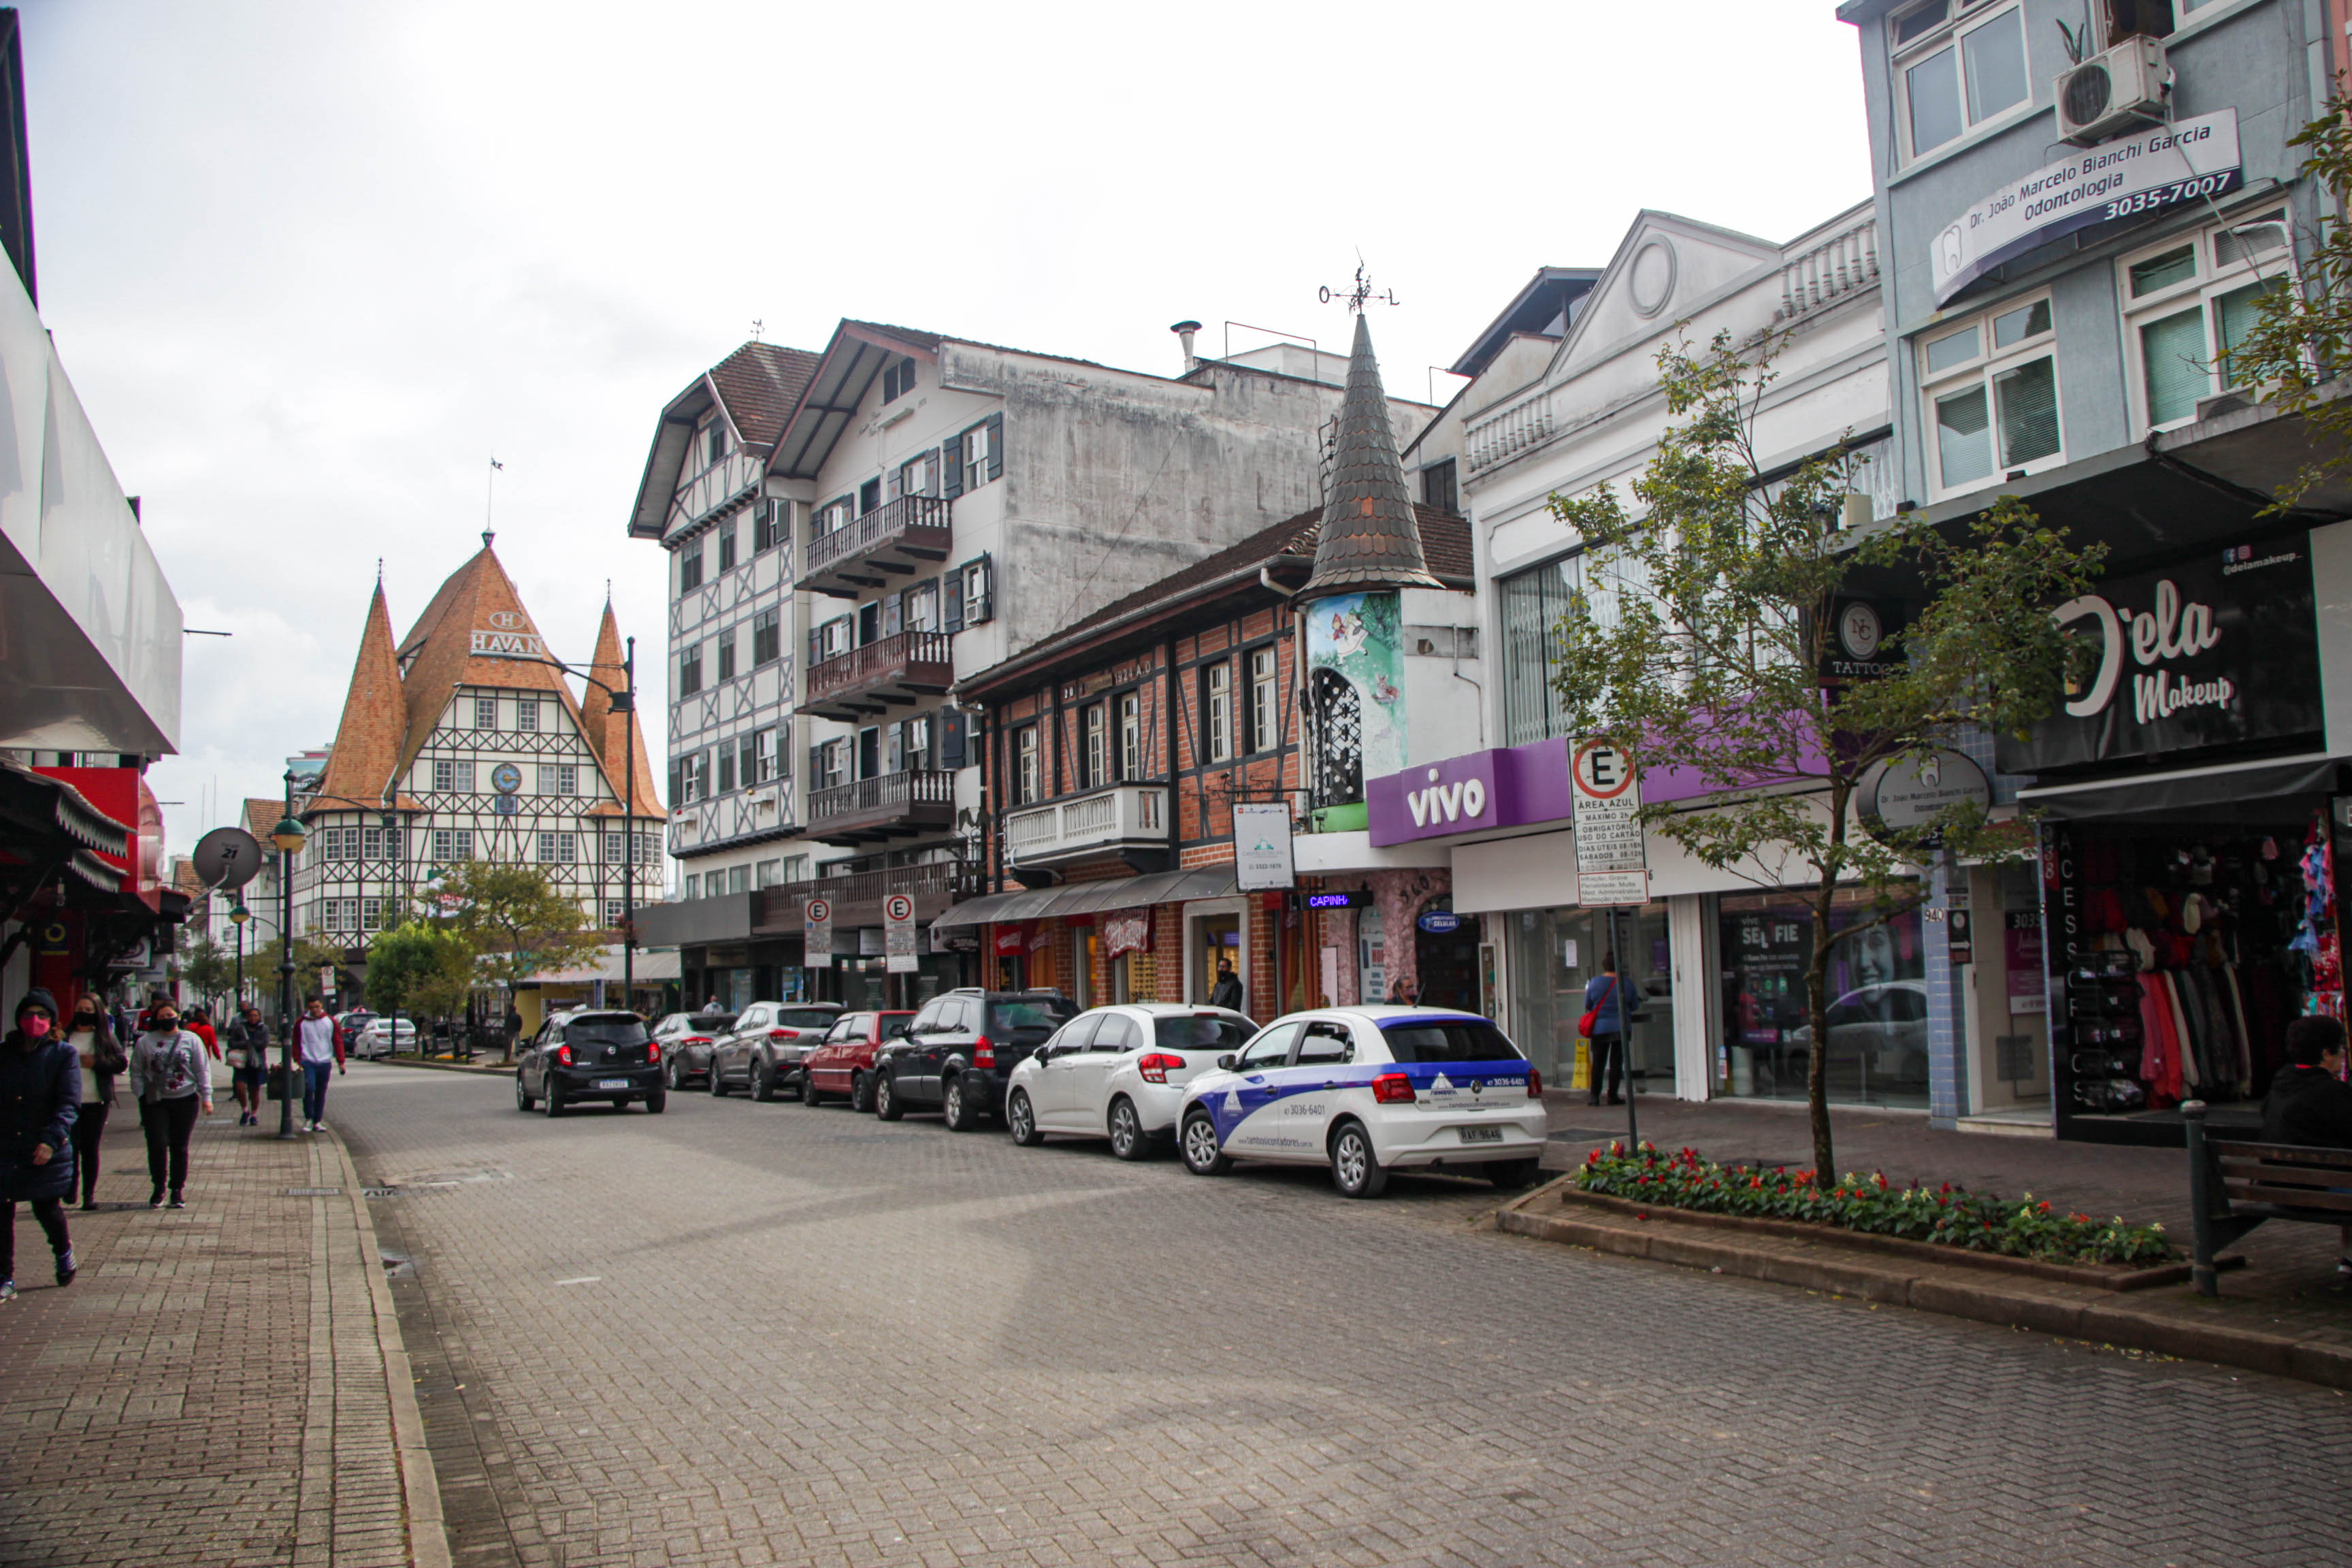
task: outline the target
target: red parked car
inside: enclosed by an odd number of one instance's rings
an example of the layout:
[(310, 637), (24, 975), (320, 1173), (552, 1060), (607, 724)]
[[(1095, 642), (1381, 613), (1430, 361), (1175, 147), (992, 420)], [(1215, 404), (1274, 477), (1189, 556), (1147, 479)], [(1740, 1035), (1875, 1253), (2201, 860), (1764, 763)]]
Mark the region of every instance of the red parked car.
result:
[(816, 1105), (829, 1099), (846, 1099), (855, 1111), (872, 1111), (874, 1081), (871, 1071), (877, 1051), (885, 1041), (903, 1036), (915, 1013), (911, 1011), (845, 1013), (815, 1049), (803, 1059), (800, 1094), (804, 1104)]

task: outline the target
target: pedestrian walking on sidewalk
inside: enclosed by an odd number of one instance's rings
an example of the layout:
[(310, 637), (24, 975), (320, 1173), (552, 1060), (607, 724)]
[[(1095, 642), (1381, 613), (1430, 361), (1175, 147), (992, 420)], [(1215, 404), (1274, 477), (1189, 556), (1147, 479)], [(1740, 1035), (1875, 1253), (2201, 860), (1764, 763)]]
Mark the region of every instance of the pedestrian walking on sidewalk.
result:
[(57, 1284), (69, 1285), (78, 1270), (63, 1206), (74, 1183), (73, 1134), (80, 1088), (73, 1047), (56, 1029), (56, 1005), (48, 990), (30, 989), (17, 1005), (15, 1026), (0, 1044), (0, 1303), (15, 1299), (15, 1221), (17, 1203), (28, 1203), (54, 1253)]
[(313, 1133), (320, 1131), (330, 1070), (344, 1071), (344, 1053), (340, 1032), (326, 1013), (322, 999), (312, 997), (306, 1014), (298, 1025), (298, 1047), (303, 1073), (305, 1131)]
[(190, 1140), (198, 1114), (210, 1115), (214, 1108), (209, 1061), (200, 1038), (181, 1026), (177, 1007), (166, 1000), (149, 1011), (150, 1026), (140, 1037), (131, 1054), (130, 1088), (138, 1103), (146, 1141), (152, 1188), (149, 1208), (163, 1207), (168, 1191), (171, 1208), (184, 1209)]
[[(2352, 1088), (2344, 1081), (2347, 1035), (2343, 1024), (2324, 1015), (2297, 1017), (2286, 1028), (2284, 1040), (2290, 1063), (2274, 1077), (2263, 1106), (2262, 1139), (2268, 1142), (2352, 1150)], [(2352, 1222), (2340, 1230), (2339, 1276), (2352, 1279)]]
[(75, 1153), (82, 1210), (94, 1210), (102, 1136), (113, 1101), (116, 1078), (127, 1069), (128, 1056), (95, 995), (86, 994), (77, 1002), (67, 1037), (74, 1051), (80, 1078), (79, 1104), (74, 1135)]
[(211, 1023), (208, 1012), (201, 1004), (185, 1009), (183, 1018), (183, 1026), (197, 1036), (204, 1045), (209, 1057), (215, 1061), (223, 1060), (223, 1053), (216, 1032)]
[(1605, 1076), (1608, 1105), (1622, 1104), (1619, 1089), (1624, 1060), (1624, 1008), (1614, 953), (1606, 953), (1602, 959), (1601, 974), (1589, 982), (1585, 991), (1587, 1015), (1591, 1019), (1589, 1065), (1589, 1104), (1601, 1104)]
[(245, 1003), (241, 1017), (230, 1023), (223, 1037), (233, 1075), (232, 1089), (240, 1110), (239, 1125), (257, 1125), (266, 1083), (270, 1037), (257, 1005)]

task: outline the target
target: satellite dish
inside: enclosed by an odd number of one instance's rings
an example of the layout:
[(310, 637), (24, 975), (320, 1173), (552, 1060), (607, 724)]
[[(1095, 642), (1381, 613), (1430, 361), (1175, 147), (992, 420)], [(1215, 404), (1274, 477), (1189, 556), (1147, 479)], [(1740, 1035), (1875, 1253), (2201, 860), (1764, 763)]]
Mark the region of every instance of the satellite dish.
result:
[(239, 889), (257, 874), (263, 859), (257, 839), (241, 827), (225, 826), (209, 831), (199, 841), (192, 855), (193, 867), (205, 884), (216, 889)]

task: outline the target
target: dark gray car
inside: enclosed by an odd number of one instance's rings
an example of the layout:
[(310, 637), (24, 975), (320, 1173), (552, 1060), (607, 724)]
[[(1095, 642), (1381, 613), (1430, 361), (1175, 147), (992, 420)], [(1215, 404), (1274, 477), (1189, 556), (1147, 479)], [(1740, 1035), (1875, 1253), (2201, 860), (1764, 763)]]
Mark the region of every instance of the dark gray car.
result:
[(629, 1012), (580, 1010), (551, 1017), (523, 1051), (518, 1065), (515, 1093), (518, 1110), (528, 1111), (539, 1103), (551, 1118), (573, 1104), (595, 1101), (621, 1107), (641, 1100), (650, 1113), (660, 1113), (667, 1106), (660, 1052), (640, 1016)]

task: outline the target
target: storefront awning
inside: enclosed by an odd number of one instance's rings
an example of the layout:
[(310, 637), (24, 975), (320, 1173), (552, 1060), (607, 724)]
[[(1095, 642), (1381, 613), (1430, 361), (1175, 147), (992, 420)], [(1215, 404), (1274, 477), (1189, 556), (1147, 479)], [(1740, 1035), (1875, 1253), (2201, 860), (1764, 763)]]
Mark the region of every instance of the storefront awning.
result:
[(2233, 821), (2238, 814), (2230, 809), (2242, 803), (2254, 805), (2289, 796), (2334, 792), (2342, 759), (2323, 753), (2225, 764), (2079, 784), (2032, 787), (2019, 791), (2020, 806), (2038, 808), (2052, 819), (2080, 820), (2193, 811)]
[(930, 922), (934, 930), (1045, 919), (1236, 895), (1239, 889), (1230, 867), (1150, 874), (982, 897), (957, 905)]

